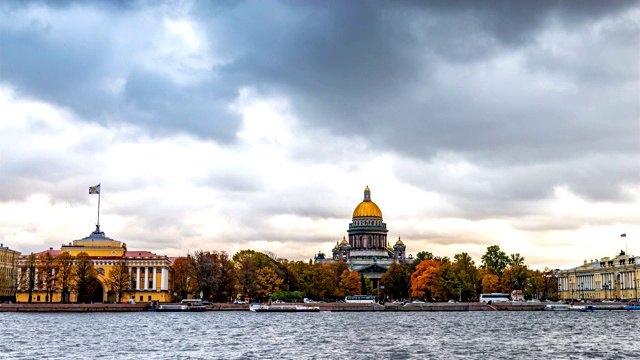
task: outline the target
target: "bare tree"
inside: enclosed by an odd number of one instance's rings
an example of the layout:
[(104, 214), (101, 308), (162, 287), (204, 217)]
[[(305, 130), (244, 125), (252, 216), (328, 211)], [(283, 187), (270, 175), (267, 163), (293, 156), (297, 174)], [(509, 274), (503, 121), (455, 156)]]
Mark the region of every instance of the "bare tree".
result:
[(62, 303), (66, 303), (69, 299), (68, 296), (75, 283), (74, 258), (69, 252), (64, 252), (56, 257), (56, 277), (55, 277), (57, 288), (61, 290), (62, 298)]
[(132, 283), (129, 272), (129, 267), (124, 259), (120, 261), (116, 262), (109, 272), (108, 277), (105, 279), (107, 287), (116, 294), (116, 302), (121, 302), (123, 295), (133, 292), (132, 288), (133, 288)]

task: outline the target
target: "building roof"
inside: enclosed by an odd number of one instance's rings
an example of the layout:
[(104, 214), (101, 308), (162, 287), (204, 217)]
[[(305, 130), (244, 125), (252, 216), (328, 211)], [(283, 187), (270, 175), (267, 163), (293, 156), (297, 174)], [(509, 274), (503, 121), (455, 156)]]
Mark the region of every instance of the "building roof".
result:
[(378, 218), (382, 221), (382, 213), (380, 209), (370, 198), (370, 191), (367, 185), (364, 194), (364, 199), (355, 209), (353, 213), (353, 218), (364, 217), (374, 217)]

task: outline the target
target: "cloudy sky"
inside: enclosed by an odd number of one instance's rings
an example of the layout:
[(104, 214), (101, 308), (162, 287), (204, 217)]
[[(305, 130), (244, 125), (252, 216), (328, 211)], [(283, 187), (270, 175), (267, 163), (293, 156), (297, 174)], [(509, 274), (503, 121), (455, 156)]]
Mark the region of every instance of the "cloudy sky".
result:
[(269, 251), (290, 259), (308, 259), (320, 250), (326, 253), (344, 236), (366, 184), (383, 213), (390, 239), (402, 238), (411, 254), (424, 250), (447, 256), (466, 251), (478, 262), (488, 246), (499, 245), (507, 254), (519, 252), (533, 268), (576, 266), (584, 260), (617, 255), (628, 239), (628, 252), (640, 255), (640, 4), (629, 1), (441, 1), (165, 1), (75, 2), (5, 1), (0, 5), (0, 242), (23, 253), (47, 249), (89, 235), (97, 219), (98, 195), (88, 195), (88, 187), (101, 183), (100, 223), (107, 236), (127, 243), (129, 248), (176, 256), (199, 250), (223, 250), (232, 254), (242, 249)]

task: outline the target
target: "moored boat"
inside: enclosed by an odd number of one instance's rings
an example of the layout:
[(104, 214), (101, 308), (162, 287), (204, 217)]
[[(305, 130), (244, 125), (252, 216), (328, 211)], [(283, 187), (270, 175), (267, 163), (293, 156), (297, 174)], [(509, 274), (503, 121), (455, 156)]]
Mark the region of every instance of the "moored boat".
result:
[(161, 312), (182, 312), (201, 311), (205, 310), (204, 306), (198, 305), (175, 304), (161, 304), (154, 308), (154, 311)]
[(570, 306), (571, 305), (563, 304), (549, 304), (545, 306), (544, 310), (547, 311), (565, 311), (569, 310)]
[(631, 310), (640, 310), (640, 305), (625, 305), (624, 308), (624, 310), (630, 311)]
[(317, 306), (292, 305), (264, 305), (259, 304), (250, 306), (250, 311), (255, 312), (319, 312), (320, 308)]

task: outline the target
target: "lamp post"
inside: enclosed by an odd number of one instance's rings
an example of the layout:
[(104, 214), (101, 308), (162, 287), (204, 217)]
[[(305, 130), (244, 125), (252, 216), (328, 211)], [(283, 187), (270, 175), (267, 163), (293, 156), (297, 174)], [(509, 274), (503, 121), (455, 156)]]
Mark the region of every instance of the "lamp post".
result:
[(608, 299), (608, 293), (609, 285), (607, 284), (603, 284), (602, 287), (605, 291), (605, 299)]

